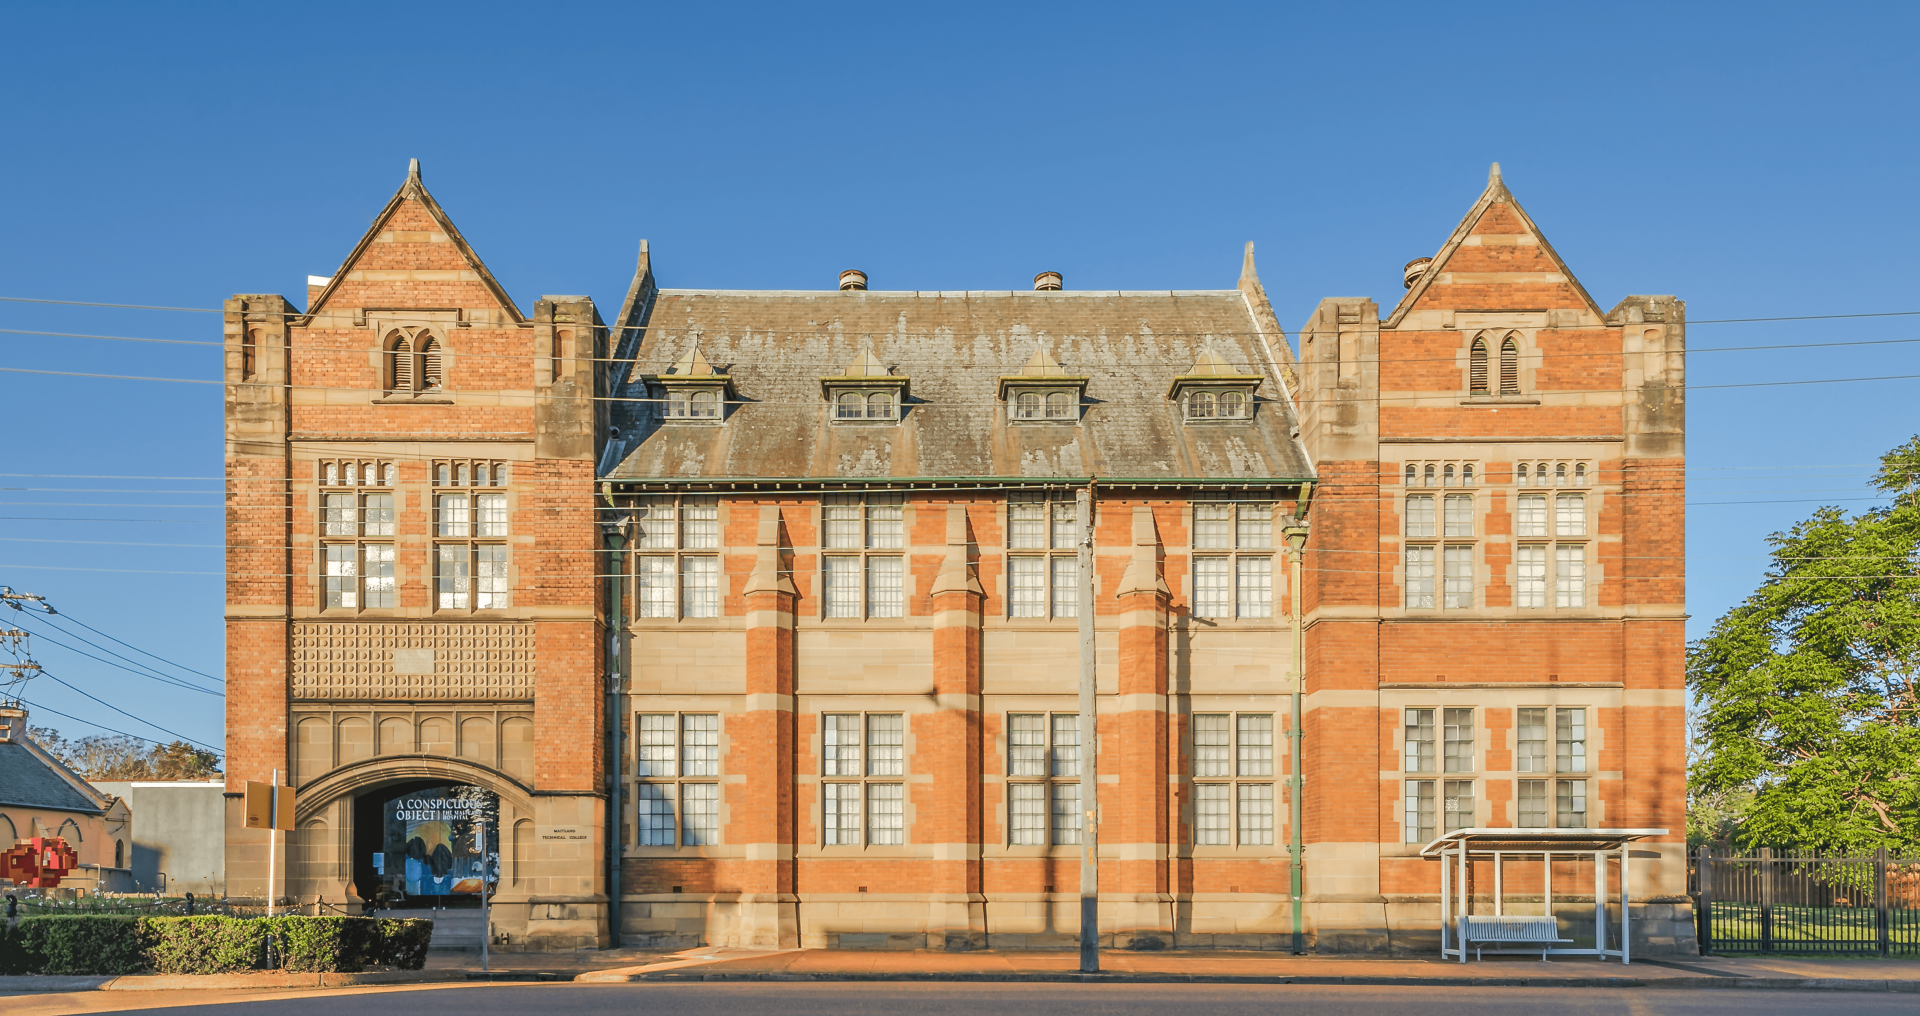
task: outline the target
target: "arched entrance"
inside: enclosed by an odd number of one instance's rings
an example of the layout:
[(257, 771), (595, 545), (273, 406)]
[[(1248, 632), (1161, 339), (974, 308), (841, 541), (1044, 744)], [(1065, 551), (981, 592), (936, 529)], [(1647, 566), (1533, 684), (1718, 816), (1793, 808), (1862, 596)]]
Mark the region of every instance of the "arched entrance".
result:
[[(376, 906), (436, 910), (477, 908), (482, 872), (490, 878), (489, 892), (498, 892), (503, 875), (500, 845), (512, 841), (517, 825), (530, 825), (534, 813), (531, 791), (503, 772), (468, 761), (435, 756), (382, 756), (343, 766), (300, 788), (286, 889), (296, 904), (318, 903), (325, 907)], [(481, 818), (489, 828), (484, 856), (475, 846), (473, 829)], [(436, 941), (445, 941), (449, 935), (436, 928)], [(476, 912), (472, 934), (479, 935)]]

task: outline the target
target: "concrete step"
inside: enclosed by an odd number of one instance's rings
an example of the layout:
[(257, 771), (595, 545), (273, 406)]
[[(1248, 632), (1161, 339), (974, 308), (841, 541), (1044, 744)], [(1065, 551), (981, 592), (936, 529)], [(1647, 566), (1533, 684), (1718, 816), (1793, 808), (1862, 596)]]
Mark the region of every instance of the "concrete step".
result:
[(479, 951), (482, 939), (482, 912), (478, 909), (431, 910), (427, 909), (370, 910), (369, 916), (385, 918), (407, 918), (431, 920), (434, 924), (430, 946), (431, 950), (454, 950)]

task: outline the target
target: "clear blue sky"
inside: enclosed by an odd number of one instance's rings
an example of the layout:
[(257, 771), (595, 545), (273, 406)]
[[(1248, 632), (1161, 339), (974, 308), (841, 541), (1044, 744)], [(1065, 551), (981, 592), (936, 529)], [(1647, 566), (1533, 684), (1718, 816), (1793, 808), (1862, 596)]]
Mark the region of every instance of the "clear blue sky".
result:
[[(1077, 288), (1225, 288), (1249, 239), (1283, 325), (1293, 329), (1323, 295), (1398, 299), (1402, 263), (1435, 252), (1500, 160), (1512, 189), (1603, 307), (1630, 293), (1677, 293), (1694, 320), (1919, 310), (1913, 97), (1920, 94), (1913, 5), (1150, 5), (410, 5), (14, 4), (0, 9), (9, 55), (0, 65), (0, 296), (214, 308), (232, 292), (277, 292), (303, 303), (305, 276), (331, 274), (418, 157), (430, 187), (523, 309), (543, 294), (589, 293), (612, 314), (644, 236), (663, 285), (826, 289), (842, 267), (863, 267), (880, 289), (1019, 288), (1045, 268)], [(7, 422), (0, 496), (0, 583), (42, 594), (79, 621), (210, 675), (223, 667), (219, 387), (0, 373)], [(1694, 390), (1690, 398), (1689, 601), (1696, 637), (1758, 580), (1766, 537), (1826, 503), (1868, 508), (1864, 479), (1877, 455), (1920, 429), (1910, 380)], [(1709, 353), (1711, 347), (1920, 338), (1920, 317), (1693, 326), (1690, 382), (1703, 386), (1920, 373), (1920, 343)], [(224, 741), (221, 701), (134, 677), (42, 641), (36, 653), (50, 671), (139, 717), (117, 715), (42, 677), (28, 694), (41, 705), (150, 737), (149, 721), (216, 745)], [(217, 348), (0, 333), (0, 367), (215, 379)], [(217, 342), (217, 315), (0, 302), (0, 328)], [(40, 712), (72, 736), (90, 728)]]

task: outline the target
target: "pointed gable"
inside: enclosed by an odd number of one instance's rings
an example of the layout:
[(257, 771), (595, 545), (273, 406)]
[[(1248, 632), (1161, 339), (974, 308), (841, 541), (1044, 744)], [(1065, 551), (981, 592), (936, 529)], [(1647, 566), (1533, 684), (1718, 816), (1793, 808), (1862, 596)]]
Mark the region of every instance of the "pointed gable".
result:
[(684, 355), (668, 368), (665, 374), (679, 377), (714, 376), (716, 372), (695, 342)]
[(1393, 328), (1414, 309), (1473, 310), (1477, 311), (1582, 309), (1598, 317), (1604, 314), (1506, 187), (1497, 162), (1492, 165), (1486, 189), (1440, 250), (1413, 280), (1406, 294), (1382, 325)]
[(411, 160), (408, 177), (327, 285), (309, 303), (306, 320), (330, 306), (345, 308), (420, 308), (474, 310), (498, 309), (510, 323), (521, 324), (527, 320), (422, 183), (418, 160)]
[(1035, 352), (1022, 369), (1019, 375), (1030, 377), (1064, 377), (1066, 373), (1064, 367), (1055, 360), (1044, 347), (1036, 346)]

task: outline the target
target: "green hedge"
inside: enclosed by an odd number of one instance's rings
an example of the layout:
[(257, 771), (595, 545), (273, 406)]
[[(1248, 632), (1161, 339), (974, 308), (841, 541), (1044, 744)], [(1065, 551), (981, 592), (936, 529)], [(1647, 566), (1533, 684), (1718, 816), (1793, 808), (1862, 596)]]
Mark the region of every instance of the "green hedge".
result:
[(423, 968), (433, 922), (414, 919), (379, 919), (337, 916), (312, 917), (238, 918), (218, 916), (177, 917), (29, 916), (10, 929), (0, 924), (0, 974), (52, 974), (117, 975), (137, 973), (208, 974), (274, 969), (308, 972), (359, 972), (372, 965), (414, 970)]

